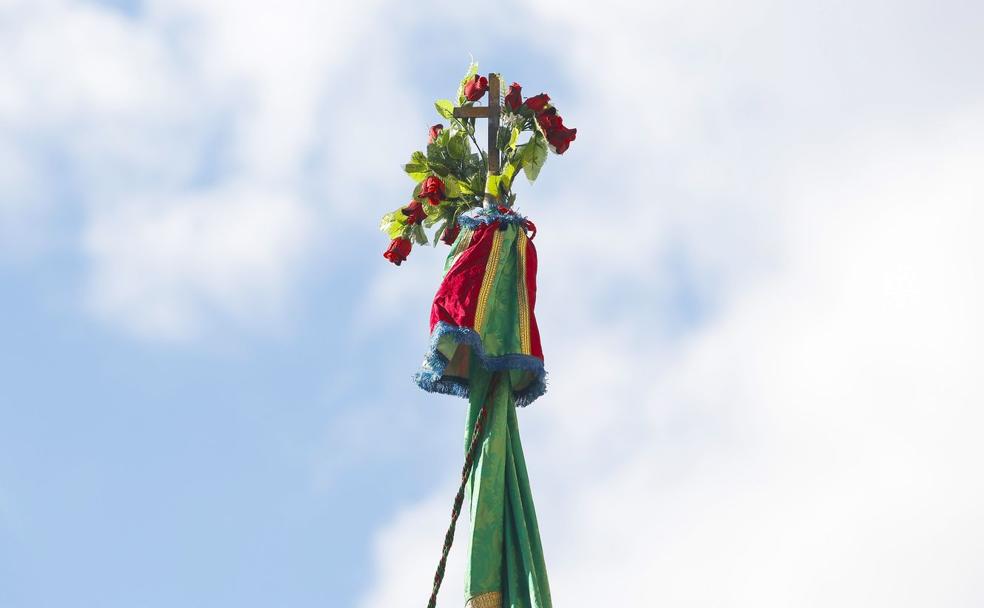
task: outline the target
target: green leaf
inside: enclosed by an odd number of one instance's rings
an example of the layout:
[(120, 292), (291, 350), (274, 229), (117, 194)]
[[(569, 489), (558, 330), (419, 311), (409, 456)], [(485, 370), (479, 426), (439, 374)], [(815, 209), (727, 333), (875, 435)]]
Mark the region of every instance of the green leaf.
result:
[(483, 191), (485, 177), (484, 173), (478, 170), (473, 176), (469, 185), (471, 190), (472, 194), (476, 194)]
[(499, 197), (499, 188), (501, 177), (500, 175), (491, 174), (487, 176), (485, 192), (495, 197)]
[(462, 195), (474, 195), (475, 191), (470, 183), (453, 177)]
[(427, 159), (423, 152), (417, 151), (411, 157), (410, 162), (404, 165), (403, 166), (404, 171), (413, 179), (417, 182), (422, 181), (427, 175), (429, 170), (428, 168)]
[(425, 203), (424, 205), (427, 216), (423, 221), (423, 225), (428, 228), (430, 228), (438, 222), (442, 220), (445, 214), (443, 206), (430, 205), (429, 203)]
[(506, 149), (511, 138), (511, 133), (508, 129), (504, 127), (500, 127), (497, 134), (497, 147), (501, 150)]
[(394, 217), (396, 212), (392, 212), (384, 215), (381, 220), (380, 226), (380, 230), (387, 233), (391, 224), (395, 219)]
[(427, 177), (429, 173), (429, 168), (425, 165), (404, 165), (404, 170), (410, 178), (419, 183)]
[(466, 133), (460, 132), (448, 140), (448, 144), (447, 149), (450, 156), (457, 159), (466, 159), (469, 155), (470, 149)]
[(406, 227), (407, 216), (402, 213), (402, 210), (398, 210), (384, 215), (381, 222), (380, 229), (387, 234), (390, 239), (394, 239), (402, 236)]
[(444, 181), (445, 185), (445, 194), (448, 199), (459, 198), (462, 194), (460, 189), (458, 180), (452, 176), (448, 176)]
[(509, 149), (514, 149), (516, 145), (520, 133), (520, 129), (518, 127), (514, 127), (511, 133), (510, 138), (506, 147)]
[(413, 241), (420, 245), (426, 245), (428, 241), (426, 234), (420, 224), (415, 224), (411, 230), (411, 237)]
[(427, 217), (424, 218), (424, 226), (429, 228), (440, 221), (444, 218), (444, 213), (438, 205), (425, 204), (426, 207), (431, 207), (427, 211)]
[(547, 158), (548, 150), (546, 139), (539, 132), (524, 146), (523, 161), (523, 169), (530, 183), (534, 182), (538, 175)]
[(449, 175), (443, 179), (445, 186), (446, 199), (456, 199), (475, 194), (470, 184), (460, 179), (453, 175)]
[(435, 106), (438, 113), (443, 117), (449, 120), (453, 118), (453, 110), (454, 106), (452, 102), (449, 100), (442, 99), (435, 102)]
[(443, 178), (449, 175), (451, 171), (449, 167), (442, 162), (430, 161), (429, 166), (431, 171)]
[(509, 189), (511, 186), (512, 180), (515, 174), (518, 169), (517, 165), (513, 163), (508, 163), (503, 170), (501, 177), (501, 183), (505, 189)]
[(446, 157), (446, 148), (437, 141), (434, 142), (427, 145), (427, 157), (428, 161), (439, 161)]
[(450, 129), (446, 128), (442, 128), (442, 130), (438, 134), (436, 141), (439, 145), (443, 146), (447, 145), (450, 134)]

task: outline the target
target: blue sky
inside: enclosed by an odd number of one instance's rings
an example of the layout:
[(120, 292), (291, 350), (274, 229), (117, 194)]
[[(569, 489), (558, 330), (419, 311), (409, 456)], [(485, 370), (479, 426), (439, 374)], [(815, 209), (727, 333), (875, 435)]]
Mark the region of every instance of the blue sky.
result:
[[(981, 11), (970, 3), (663, 3), (534, 1), (479, 9), (449, 2), (340, 4), (304, 2), (8, 0), (0, 3), (0, 421), (0, 605), (4, 608), (333, 606), (367, 608), (425, 601), (461, 459), (463, 401), (423, 393), (408, 383), (425, 349), (429, 306), (445, 252), (418, 247), (400, 269), (385, 263), (378, 217), (407, 201), (411, 184), (398, 169), (436, 121), (432, 100), (451, 96), (470, 56), (532, 93), (547, 91), (579, 136), (567, 155), (550, 158), (535, 187), (520, 186), (519, 205), (538, 225), (540, 324), (552, 388), (520, 417), (557, 605), (779, 606), (977, 606), (984, 598), (979, 570), (984, 490), (972, 465), (984, 456), (972, 432), (979, 424), (982, 290), (978, 281), (984, 81), (979, 75)], [(458, 548), (441, 605), (458, 605), (461, 590)]]

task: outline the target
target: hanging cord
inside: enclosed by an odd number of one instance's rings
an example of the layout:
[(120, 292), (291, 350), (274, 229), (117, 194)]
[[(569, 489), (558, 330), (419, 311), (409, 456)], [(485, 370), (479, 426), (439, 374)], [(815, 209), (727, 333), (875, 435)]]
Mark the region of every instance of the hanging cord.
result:
[(454, 501), (451, 523), (446, 534), (441, 557), (434, 579), (433, 590), (428, 603), (428, 608), (436, 608), (437, 596), (444, 577), (446, 564), (451, 547), (453, 543), (457, 520), (460, 514), (460, 510), (463, 502), (466, 485), (471, 472), (473, 463), (483, 432), (485, 423), (488, 416), (488, 403), (492, 400), (498, 379), (498, 374), (494, 374), (488, 389), (488, 397), (484, 402), (476, 420), (462, 471), (462, 476), (460, 486)]

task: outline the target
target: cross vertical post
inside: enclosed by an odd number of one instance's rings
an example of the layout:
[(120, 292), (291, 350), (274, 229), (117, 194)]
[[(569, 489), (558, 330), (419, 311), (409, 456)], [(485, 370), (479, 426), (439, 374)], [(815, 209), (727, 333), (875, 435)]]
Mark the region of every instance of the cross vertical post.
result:
[(498, 175), (500, 171), (500, 156), (498, 146), (498, 133), (500, 121), (500, 83), (498, 75), (494, 73), (490, 73), (488, 77), (489, 85), (488, 96), (489, 94), (488, 137), (488, 170), (490, 175)]
[(501, 170), (500, 161), (500, 153), (498, 145), (498, 134), (500, 123), (501, 106), (500, 101), (500, 79), (496, 73), (489, 73), (487, 78), (489, 85), (488, 91), (489, 101), (487, 107), (478, 107), (472, 106), (456, 107), (452, 110), (455, 118), (488, 118), (488, 154), (487, 158), (488, 168), (488, 175), (499, 175)]

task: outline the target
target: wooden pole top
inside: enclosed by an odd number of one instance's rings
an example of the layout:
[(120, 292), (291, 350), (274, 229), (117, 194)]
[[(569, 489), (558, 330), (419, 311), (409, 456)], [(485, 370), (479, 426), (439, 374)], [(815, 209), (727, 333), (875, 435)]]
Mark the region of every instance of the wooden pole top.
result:
[(498, 147), (498, 133), (500, 122), (500, 83), (498, 75), (491, 72), (488, 76), (489, 87), (488, 94), (489, 99), (488, 108), (488, 169), (490, 175), (498, 175), (500, 172), (500, 155)]

